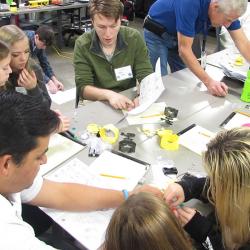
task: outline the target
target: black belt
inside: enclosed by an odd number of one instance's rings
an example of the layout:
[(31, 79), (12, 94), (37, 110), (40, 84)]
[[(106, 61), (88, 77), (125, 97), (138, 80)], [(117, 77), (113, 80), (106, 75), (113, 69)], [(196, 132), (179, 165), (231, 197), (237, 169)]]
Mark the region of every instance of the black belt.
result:
[(162, 25), (152, 19), (148, 16), (147, 16), (144, 21), (144, 23), (143, 28), (144, 28), (161, 37), (163, 33), (167, 32), (166, 31), (166, 28)]

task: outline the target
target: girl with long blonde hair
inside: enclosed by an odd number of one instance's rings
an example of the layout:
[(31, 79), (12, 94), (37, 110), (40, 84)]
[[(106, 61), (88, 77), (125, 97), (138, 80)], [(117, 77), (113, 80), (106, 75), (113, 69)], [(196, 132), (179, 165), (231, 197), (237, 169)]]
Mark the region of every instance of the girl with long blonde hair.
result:
[(165, 192), (165, 199), (171, 206), (175, 206), (185, 200), (186, 201), (192, 198), (206, 198), (214, 207), (215, 216), (213, 220), (203, 217), (192, 208), (185, 207), (177, 209), (179, 217), (186, 229), (195, 240), (201, 243), (209, 249), (228, 249), (232, 250), (239, 249), (250, 249), (250, 127), (243, 127), (221, 132), (211, 140), (207, 146), (207, 150), (203, 155), (203, 161), (204, 167), (207, 173), (207, 178), (197, 178), (193, 176), (187, 176), (177, 183), (171, 184)]

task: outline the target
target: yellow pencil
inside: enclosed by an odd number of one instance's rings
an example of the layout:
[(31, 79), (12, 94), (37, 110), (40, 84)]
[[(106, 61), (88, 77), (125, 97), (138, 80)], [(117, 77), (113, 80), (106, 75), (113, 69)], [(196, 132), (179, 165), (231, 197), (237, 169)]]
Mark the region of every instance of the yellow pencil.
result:
[(150, 118), (159, 116), (163, 116), (164, 114), (165, 113), (161, 113), (157, 114), (155, 114), (144, 116), (139, 117), (141, 118)]
[(211, 136), (205, 133), (200, 131), (199, 134), (209, 138), (211, 138)]
[(119, 176), (113, 175), (102, 173), (100, 173), (100, 176), (111, 178), (122, 179), (127, 179), (123, 176)]
[(237, 113), (250, 117), (250, 113), (247, 113), (243, 111), (234, 111)]

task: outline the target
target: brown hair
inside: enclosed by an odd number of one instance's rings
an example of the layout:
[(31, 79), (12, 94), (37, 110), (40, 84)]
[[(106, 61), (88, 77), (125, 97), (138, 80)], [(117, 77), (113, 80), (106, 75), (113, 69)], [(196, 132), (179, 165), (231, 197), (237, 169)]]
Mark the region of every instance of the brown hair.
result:
[(110, 17), (115, 19), (116, 21), (120, 18), (122, 17), (124, 8), (123, 5), (120, 0), (91, 0), (89, 4), (89, 13), (92, 20), (96, 14), (100, 14), (106, 17)]
[(129, 197), (129, 199), (125, 202), (114, 212), (106, 232), (105, 242), (102, 249), (109, 250), (130, 250), (134, 249), (139, 250), (192, 250), (191, 244), (184, 231), (172, 212), (165, 203), (164, 201), (148, 193), (139, 193)]
[(10, 51), (8, 45), (4, 42), (0, 40), (0, 60), (4, 60), (3, 59), (7, 58), (10, 53)]
[(215, 207), (216, 213), (222, 232), (223, 241), (227, 249), (237, 249), (250, 241), (250, 128), (244, 127), (246, 128), (237, 128), (219, 133), (214, 139), (209, 142), (207, 151), (204, 153), (203, 158), (204, 166), (208, 174), (209, 182), (208, 196)]

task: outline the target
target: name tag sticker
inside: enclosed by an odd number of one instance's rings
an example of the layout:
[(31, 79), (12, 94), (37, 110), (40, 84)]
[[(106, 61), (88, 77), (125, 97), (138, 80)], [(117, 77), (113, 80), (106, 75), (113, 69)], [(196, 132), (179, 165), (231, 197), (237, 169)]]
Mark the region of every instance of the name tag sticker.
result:
[(117, 81), (121, 81), (127, 79), (133, 78), (133, 75), (132, 70), (130, 65), (127, 66), (115, 69), (115, 71), (114, 69)]

